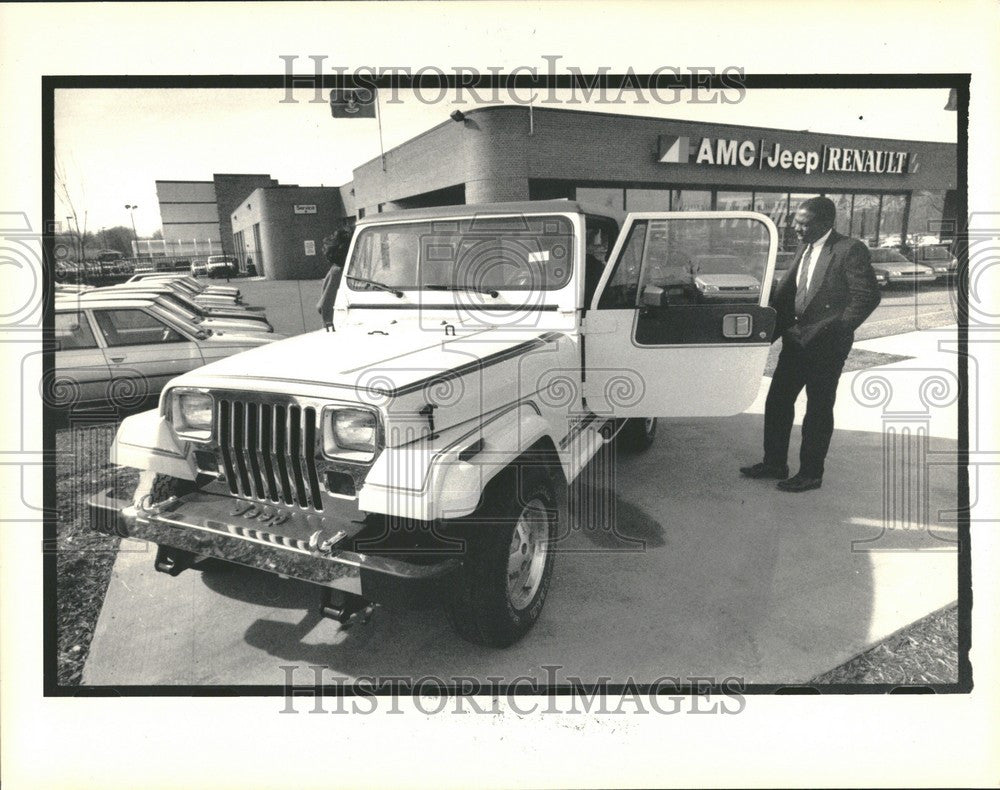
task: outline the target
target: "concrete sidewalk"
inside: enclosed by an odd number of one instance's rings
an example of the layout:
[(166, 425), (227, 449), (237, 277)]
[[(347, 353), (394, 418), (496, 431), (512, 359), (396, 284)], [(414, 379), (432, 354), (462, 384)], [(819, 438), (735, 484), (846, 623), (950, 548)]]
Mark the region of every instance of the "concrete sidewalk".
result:
[[(454, 636), (441, 613), (378, 609), (371, 623), (346, 630), (316, 614), (319, 593), (310, 586), (237, 567), (187, 572), (175, 579), (153, 571), (151, 550), (144, 543), (123, 542), (83, 675), (85, 684), (281, 684), (285, 665), (300, 665), (297, 682), (311, 683), (310, 664), (329, 667), (327, 677), (364, 675), (545, 677), (542, 665), (559, 665), (561, 677), (653, 680), (661, 676), (734, 676), (756, 683), (800, 683), (843, 662), (899, 629), (957, 598), (956, 526), (938, 513), (956, 507), (955, 404), (928, 406), (922, 443), (928, 462), (913, 470), (900, 459), (894, 400), (907, 401), (933, 371), (947, 380), (956, 358), (938, 351), (938, 341), (955, 333), (943, 330), (868, 341), (875, 351), (915, 357), (883, 367), (843, 375), (837, 406), (837, 424), (823, 489), (801, 495), (779, 493), (770, 482), (742, 480), (736, 467), (759, 458), (766, 379), (751, 413), (732, 418), (664, 422), (656, 446), (643, 456), (619, 458), (613, 469), (590, 469), (578, 488), (606, 487), (615, 512), (560, 542), (552, 590), (539, 623), (522, 643), (501, 651), (473, 647)], [(900, 501), (896, 487), (906, 475), (917, 475), (918, 502)], [(871, 376), (880, 376), (894, 393), (885, 405), (872, 396)]]

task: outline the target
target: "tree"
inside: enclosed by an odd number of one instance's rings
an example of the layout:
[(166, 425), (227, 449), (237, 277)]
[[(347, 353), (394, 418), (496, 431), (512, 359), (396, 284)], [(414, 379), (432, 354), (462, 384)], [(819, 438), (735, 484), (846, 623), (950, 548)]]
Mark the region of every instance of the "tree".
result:
[[(87, 232), (86, 224), (87, 212), (84, 210), (84, 222), (83, 231), (81, 232), (76, 204), (85, 204), (84, 191), (81, 185), (78, 189), (71, 187), (64, 161), (57, 155), (54, 165), (54, 180), (56, 197), (63, 203), (64, 210), (69, 212), (66, 216), (69, 226), (67, 230), (75, 233), (75, 240), (71, 248), (75, 250), (74, 257), (81, 262), (85, 256), (85, 239)], [(79, 192), (79, 200), (76, 199), (76, 192)]]
[(103, 239), (102, 244), (105, 249), (115, 250), (121, 252), (127, 257), (132, 257), (132, 251), (131, 244), (133, 236), (131, 227), (122, 226), (115, 226), (103, 230)]

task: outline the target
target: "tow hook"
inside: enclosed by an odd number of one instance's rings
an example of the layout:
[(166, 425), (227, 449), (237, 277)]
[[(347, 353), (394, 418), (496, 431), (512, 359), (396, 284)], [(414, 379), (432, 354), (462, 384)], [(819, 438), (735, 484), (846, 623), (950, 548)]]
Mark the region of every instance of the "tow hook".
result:
[(193, 566), (199, 558), (197, 554), (167, 546), (159, 545), (153, 567), (158, 571), (175, 577), (185, 570)]
[(329, 588), (323, 588), (323, 595), (320, 610), (322, 616), (335, 620), (346, 628), (356, 623), (367, 624), (370, 619), (376, 605), (355, 594)]

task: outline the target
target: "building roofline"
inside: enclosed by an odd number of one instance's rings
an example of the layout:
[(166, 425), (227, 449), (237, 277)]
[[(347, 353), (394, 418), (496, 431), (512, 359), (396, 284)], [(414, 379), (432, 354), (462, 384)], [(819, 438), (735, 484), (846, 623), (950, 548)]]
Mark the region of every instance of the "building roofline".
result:
[[(545, 114), (587, 115), (605, 118), (615, 118), (650, 121), (691, 126), (713, 126), (750, 131), (775, 132), (812, 136), (830, 136), (849, 139), (872, 140), (896, 143), (917, 143), (957, 147), (957, 143), (952, 143), (924, 140), (890, 138), (808, 130), (797, 130), (778, 127), (755, 126), (731, 123), (669, 118), (645, 115), (549, 107), (535, 107), (533, 112)], [(500, 111), (528, 112), (529, 107), (521, 105), (504, 104), (498, 105), (484, 106), (462, 111), (466, 117), (478, 114)], [(455, 122), (449, 118), (385, 151), (386, 155), (443, 127)], [(357, 165), (352, 170), (356, 170), (381, 160), (381, 154)]]

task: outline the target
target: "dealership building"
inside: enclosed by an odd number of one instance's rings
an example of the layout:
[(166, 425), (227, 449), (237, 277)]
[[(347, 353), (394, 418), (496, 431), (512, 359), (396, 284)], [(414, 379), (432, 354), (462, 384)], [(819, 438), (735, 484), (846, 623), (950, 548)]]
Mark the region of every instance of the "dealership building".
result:
[[(250, 254), (272, 279), (322, 277), (326, 270), (319, 246), (323, 237), (351, 220), (386, 211), (440, 205), (568, 198), (620, 211), (753, 210), (768, 214), (783, 232), (786, 249), (796, 243), (789, 224), (796, 205), (806, 198), (823, 194), (833, 199), (838, 208), (837, 229), (875, 246), (923, 236), (949, 240), (954, 234), (959, 208), (957, 148), (954, 144), (872, 138), (548, 108), (501, 106), (476, 109), (449, 119), (354, 169), (352, 182), (338, 188), (292, 187), (259, 183), (231, 208), (228, 223), (233, 251), (243, 259)], [(315, 193), (316, 188), (329, 190), (327, 200)]]

